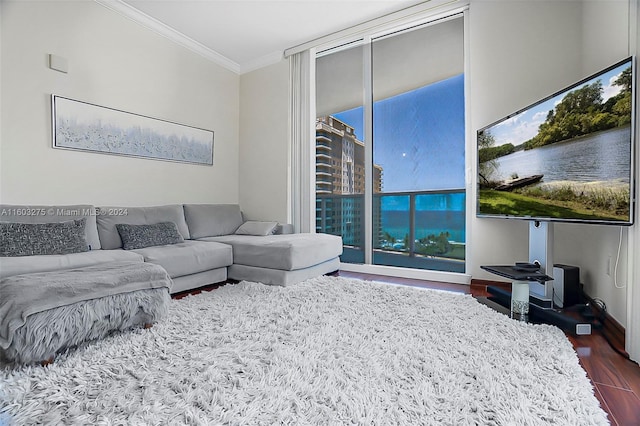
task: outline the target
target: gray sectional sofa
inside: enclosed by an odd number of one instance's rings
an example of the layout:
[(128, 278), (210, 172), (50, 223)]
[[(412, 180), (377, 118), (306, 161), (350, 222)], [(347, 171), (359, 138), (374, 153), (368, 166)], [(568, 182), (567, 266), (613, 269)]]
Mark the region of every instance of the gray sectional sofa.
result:
[(6, 225), (19, 223), (62, 224), (81, 220), (85, 227), (86, 251), (61, 254), (20, 253), (7, 255), (21, 242), (9, 233), (14, 229), (4, 225), (0, 253), (0, 279), (9, 276), (84, 267), (118, 261), (150, 262), (162, 266), (173, 280), (172, 293), (179, 292), (230, 279), (255, 281), (275, 285), (287, 285), (339, 269), (339, 257), (342, 252), (341, 237), (323, 234), (293, 234), (291, 226), (270, 222), (244, 221), (239, 205), (227, 204), (177, 204), (151, 207), (96, 207), (89, 205), (57, 206), (34, 206), (0, 205), (0, 221)]

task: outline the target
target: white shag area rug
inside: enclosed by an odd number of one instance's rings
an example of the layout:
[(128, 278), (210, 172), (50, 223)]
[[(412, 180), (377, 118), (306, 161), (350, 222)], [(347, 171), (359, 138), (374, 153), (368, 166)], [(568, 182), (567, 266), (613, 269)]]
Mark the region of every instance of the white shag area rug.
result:
[(472, 296), (323, 276), (287, 288), (244, 282), (171, 302), (168, 318), (148, 329), (121, 333), (60, 355), (52, 366), (0, 367), (0, 424), (138, 424), (323, 425), (600, 425), (609, 423), (568, 339), (557, 327), (519, 323), (477, 302)]

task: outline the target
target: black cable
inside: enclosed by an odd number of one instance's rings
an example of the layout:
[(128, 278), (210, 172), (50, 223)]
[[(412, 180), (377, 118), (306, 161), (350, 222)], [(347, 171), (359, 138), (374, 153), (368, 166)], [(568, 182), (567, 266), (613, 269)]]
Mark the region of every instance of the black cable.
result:
[(606, 306), (605, 302), (601, 299), (597, 298), (593, 298), (595, 299), (592, 299), (593, 303), (598, 306), (601, 312), (601, 317), (605, 314), (607, 309)]
[(625, 352), (619, 349), (613, 344), (609, 338), (605, 332), (604, 334), (604, 328), (607, 310), (606, 303), (605, 305), (604, 301), (598, 298), (591, 299), (594, 304), (599, 308), (600, 312), (597, 321), (600, 323), (598, 327), (602, 330), (601, 334), (613, 350), (622, 356), (626, 359), (630, 359), (629, 355)]

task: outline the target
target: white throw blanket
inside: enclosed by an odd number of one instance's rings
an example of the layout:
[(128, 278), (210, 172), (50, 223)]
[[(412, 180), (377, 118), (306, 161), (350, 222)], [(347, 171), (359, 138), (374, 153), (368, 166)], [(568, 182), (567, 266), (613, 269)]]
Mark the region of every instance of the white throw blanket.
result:
[(166, 271), (161, 266), (149, 263), (137, 262), (112, 262), (99, 265), (74, 269), (19, 275), (5, 278), (0, 281), (0, 348), (7, 349), (11, 344), (14, 332), (24, 324), (28, 316), (46, 310), (79, 302), (132, 291), (165, 287), (171, 289), (172, 282)]

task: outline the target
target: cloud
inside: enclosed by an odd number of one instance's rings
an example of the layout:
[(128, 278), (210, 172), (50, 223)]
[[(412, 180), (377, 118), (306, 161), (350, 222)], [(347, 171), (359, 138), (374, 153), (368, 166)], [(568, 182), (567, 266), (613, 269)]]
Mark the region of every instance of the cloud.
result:
[(623, 87), (615, 85), (614, 86), (614, 82), (620, 77), (621, 73), (613, 76), (609, 79), (608, 84), (603, 87), (603, 102), (606, 102), (610, 98), (620, 93)]
[(503, 126), (503, 125), (508, 127), (513, 126), (517, 126), (520, 121), (520, 119), (523, 115), (523, 113), (512, 116), (504, 121), (499, 125)]
[(549, 110), (545, 109), (534, 113), (529, 118), (525, 117), (512, 129), (510, 137), (510, 142), (516, 146), (525, 142), (537, 135), (540, 125), (546, 121)]
[(549, 112), (547, 111), (541, 111), (539, 112), (538, 112), (532, 117), (532, 121), (540, 122), (540, 123), (545, 121), (547, 116)]
[(515, 146), (519, 145), (535, 136), (538, 132), (539, 126), (545, 121), (548, 111), (538, 111), (529, 120), (525, 116), (526, 112), (510, 118), (502, 123), (493, 130), (492, 133), (496, 139), (496, 146), (509, 143)]

